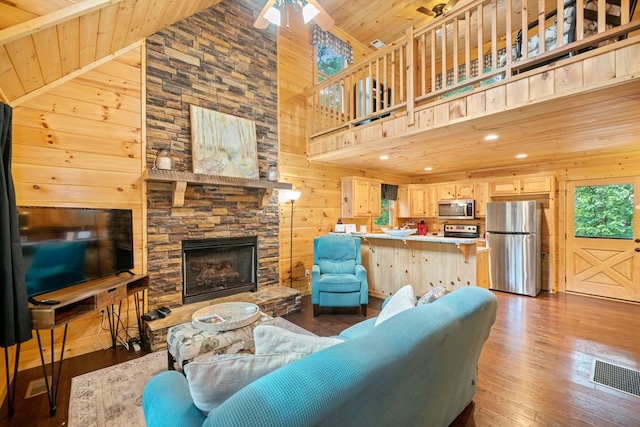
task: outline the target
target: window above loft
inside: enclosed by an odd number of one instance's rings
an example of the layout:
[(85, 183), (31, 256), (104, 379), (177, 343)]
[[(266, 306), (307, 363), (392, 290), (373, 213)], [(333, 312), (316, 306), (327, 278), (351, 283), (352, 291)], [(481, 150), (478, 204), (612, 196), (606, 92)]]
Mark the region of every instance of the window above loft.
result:
[(328, 32), (324, 31), (316, 25), (314, 25), (312, 42), (315, 47), (316, 59), (316, 70), (318, 78), (318, 83), (345, 69), (347, 65), (353, 63), (353, 51), (351, 46), (334, 35)]

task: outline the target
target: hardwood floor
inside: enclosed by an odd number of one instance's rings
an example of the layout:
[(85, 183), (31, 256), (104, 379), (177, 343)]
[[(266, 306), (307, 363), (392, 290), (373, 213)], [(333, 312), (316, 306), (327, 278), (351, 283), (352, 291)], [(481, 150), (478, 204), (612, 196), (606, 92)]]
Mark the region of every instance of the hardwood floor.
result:
[(590, 382), (589, 375), (594, 358), (640, 370), (640, 306), (629, 304), (568, 294), (551, 294), (544, 292), (535, 298), (495, 292), (500, 300), (497, 319), (480, 357), (478, 375), (478, 389), (472, 406), (459, 416), (452, 426), (640, 426), (640, 399)]
[[(593, 384), (588, 380), (592, 362), (596, 358), (640, 370), (640, 306), (573, 295), (542, 293), (536, 298), (496, 292), (499, 302), (497, 319), (480, 358), (478, 376), (478, 389), (473, 403), (453, 422), (452, 427), (494, 426), (640, 426), (640, 398)], [(7, 415), (6, 400), (0, 414), (0, 426), (61, 426), (66, 424), (71, 377), (141, 356), (143, 352), (133, 353), (119, 347), (69, 359), (64, 362), (56, 416), (50, 418), (46, 395), (24, 399), (28, 383), (42, 376), (41, 367), (21, 372), (17, 386), (16, 415), (10, 419)], [(288, 320), (319, 335), (326, 336), (337, 334), (343, 329), (362, 320), (359, 309), (325, 309), (324, 313), (314, 319), (309, 298), (304, 297), (302, 311), (285, 316)], [(367, 317), (378, 316), (381, 300), (370, 301)]]

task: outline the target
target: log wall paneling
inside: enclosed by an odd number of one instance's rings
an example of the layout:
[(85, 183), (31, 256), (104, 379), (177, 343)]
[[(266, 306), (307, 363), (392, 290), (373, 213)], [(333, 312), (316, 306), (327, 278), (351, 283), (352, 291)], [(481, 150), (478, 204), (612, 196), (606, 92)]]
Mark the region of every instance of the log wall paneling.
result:
[[(133, 210), (134, 243), (134, 272), (146, 273), (146, 221), (144, 217), (144, 196), (141, 175), (146, 163), (143, 154), (145, 147), (142, 122), (143, 112), (141, 83), (143, 79), (142, 63), (143, 47), (138, 44), (129, 51), (100, 66), (28, 100), (13, 109), (13, 174), (18, 205), (49, 206), (69, 206), (99, 208), (121, 208)], [(64, 357), (70, 357), (98, 350), (111, 345), (107, 322), (96, 312), (70, 323)], [(23, 344), (20, 362), (20, 370), (40, 365), (37, 343), (35, 338)], [(133, 302), (130, 298), (123, 306), (123, 315), (131, 326), (136, 324)], [(62, 330), (55, 330), (56, 355), (59, 355)]]
[[(309, 279), (304, 277), (305, 270), (311, 270), (313, 263), (313, 238), (331, 231), (340, 215), (340, 178), (344, 176), (368, 176), (372, 178), (380, 178), (376, 173), (332, 166), (328, 164), (308, 162), (306, 154), (307, 148), (306, 129), (307, 117), (305, 89), (313, 84), (315, 71), (314, 63), (315, 59), (309, 28), (292, 17), (289, 30), (281, 27), (278, 31), (278, 83), (279, 148), (279, 170), (282, 181), (289, 182), (303, 193), (295, 203), (294, 215), (293, 272), (290, 271), (290, 203), (286, 201), (280, 202), (280, 281), (282, 285), (288, 286), (293, 275), (293, 286), (305, 293), (310, 293)], [(348, 220), (357, 225), (367, 225), (371, 230), (372, 224), (370, 219)], [(402, 177), (384, 175), (388, 183), (402, 183)], [(354, 56), (357, 63), (362, 48), (354, 45)], [(303, 57), (312, 66), (307, 66), (298, 61)], [(341, 140), (339, 145), (344, 146), (345, 142)]]

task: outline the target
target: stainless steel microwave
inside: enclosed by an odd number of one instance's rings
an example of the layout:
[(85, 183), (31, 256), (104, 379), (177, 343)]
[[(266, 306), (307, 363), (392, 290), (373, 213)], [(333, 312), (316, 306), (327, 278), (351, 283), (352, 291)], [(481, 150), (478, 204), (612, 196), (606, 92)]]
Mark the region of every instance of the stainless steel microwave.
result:
[(438, 202), (438, 219), (473, 219), (475, 211), (474, 200), (468, 199), (470, 200), (442, 200)]

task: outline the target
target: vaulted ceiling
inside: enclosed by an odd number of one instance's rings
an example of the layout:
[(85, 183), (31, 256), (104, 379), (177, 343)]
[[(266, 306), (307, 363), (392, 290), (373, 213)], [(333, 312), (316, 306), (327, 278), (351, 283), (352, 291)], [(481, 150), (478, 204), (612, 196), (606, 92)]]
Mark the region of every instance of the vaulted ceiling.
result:
[[(89, 65), (108, 57), (126, 46), (184, 18), (214, 5), (222, 0), (0, 0), (0, 99), (14, 103), (22, 97)], [(360, 0), (318, 0), (336, 21), (336, 26), (367, 47), (374, 38), (389, 43), (400, 37), (408, 27), (424, 23), (434, 18), (416, 10), (420, 7), (432, 7), (443, 0), (402, 0), (391, 2), (387, 0), (369, 0), (364, 6)], [(240, 0), (254, 9), (256, 14), (260, 11), (266, 0)]]
[[(94, 64), (107, 61), (121, 50), (171, 24), (225, 0), (0, 0), (0, 99), (15, 105), (46, 90), (49, 84), (71, 78)], [(640, 122), (634, 115), (640, 108), (640, 84), (633, 82), (612, 92), (586, 94), (580, 98), (580, 108), (551, 108), (543, 106), (540, 110), (519, 111), (509, 115), (479, 122), (464, 122), (431, 134), (429, 140), (437, 142), (437, 150), (427, 150), (420, 140), (406, 141), (405, 148), (395, 147), (394, 154), (417, 164), (418, 159), (439, 165), (439, 173), (498, 168), (516, 165), (511, 152), (518, 148), (529, 148), (528, 164), (559, 161), (567, 162), (590, 156), (603, 157), (633, 155), (640, 158)], [(318, 0), (335, 21), (340, 30), (367, 47), (374, 38), (389, 43), (399, 38), (409, 26), (418, 26), (435, 18), (417, 10), (421, 7), (431, 9), (442, 0), (367, 0)], [(343, 165), (369, 168), (378, 166), (378, 151), (373, 150), (369, 158), (355, 157)], [(476, 128), (498, 128), (504, 136), (489, 144), (480, 141)], [(379, 165), (379, 170), (404, 174), (408, 171), (388, 163)], [(239, 0), (251, 5), (257, 15), (266, 0)], [(462, 147), (453, 153), (451, 147)]]

